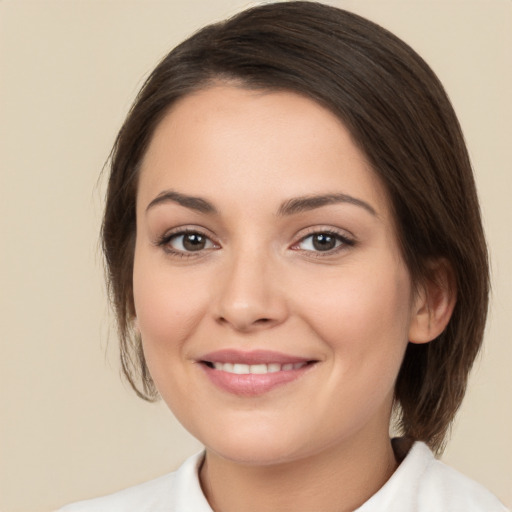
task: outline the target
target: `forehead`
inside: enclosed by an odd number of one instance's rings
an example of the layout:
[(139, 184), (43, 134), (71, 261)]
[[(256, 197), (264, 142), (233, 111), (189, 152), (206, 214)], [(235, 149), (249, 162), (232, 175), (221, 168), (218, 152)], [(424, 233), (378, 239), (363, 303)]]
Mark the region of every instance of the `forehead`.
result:
[(142, 163), (139, 185), (138, 202), (147, 204), (164, 189), (178, 189), (182, 192), (233, 202), (239, 200), (248, 208), (250, 199), (264, 199), (268, 205), (283, 198), (321, 193), (338, 192), (360, 196), (382, 213), (387, 213), (387, 201), (384, 187), (340, 119), (323, 106), (304, 96), (288, 91), (257, 91), (226, 85), (208, 88), (186, 96), (177, 102), (165, 116), (156, 129)]

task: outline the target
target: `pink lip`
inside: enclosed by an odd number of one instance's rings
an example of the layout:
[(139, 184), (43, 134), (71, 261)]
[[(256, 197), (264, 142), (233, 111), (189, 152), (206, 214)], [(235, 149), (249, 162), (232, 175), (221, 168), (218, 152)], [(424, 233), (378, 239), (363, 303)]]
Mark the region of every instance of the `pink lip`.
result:
[(294, 356), (277, 352), (264, 350), (242, 351), (234, 349), (225, 349), (206, 354), (199, 359), (202, 361), (228, 363), (253, 364), (275, 363), (282, 364), (291, 364), (310, 361), (307, 358)]
[(271, 351), (257, 350), (247, 352), (230, 349), (226, 349), (206, 354), (200, 358), (200, 366), (213, 384), (223, 390), (235, 395), (251, 397), (261, 395), (281, 386), (296, 380), (302, 376), (312, 368), (315, 364), (308, 364), (298, 369), (284, 370), (272, 373), (260, 374), (236, 374), (214, 369), (203, 362), (235, 363), (244, 364), (268, 364), (273, 363), (282, 364), (309, 363), (309, 359)]

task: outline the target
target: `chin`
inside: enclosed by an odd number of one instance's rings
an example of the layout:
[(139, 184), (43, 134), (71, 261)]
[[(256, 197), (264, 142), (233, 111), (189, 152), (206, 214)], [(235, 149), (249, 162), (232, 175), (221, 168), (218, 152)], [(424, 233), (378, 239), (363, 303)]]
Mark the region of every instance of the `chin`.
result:
[(234, 443), (230, 442), (212, 446), (206, 446), (207, 450), (213, 452), (218, 456), (230, 461), (241, 465), (266, 466), (290, 462), (301, 456), (293, 450), (288, 450), (282, 446), (276, 446), (268, 443)]
[(225, 459), (239, 464), (250, 465), (271, 465), (290, 462), (310, 455), (311, 441), (315, 437), (311, 434), (296, 432), (293, 437), (281, 424), (275, 427), (269, 426), (264, 427), (261, 423), (254, 421), (251, 428), (226, 428), (215, 431), (224, 434), (221, 436), (211, 436), (212, 429), (209, 435), (199, 437), (208, 450)]

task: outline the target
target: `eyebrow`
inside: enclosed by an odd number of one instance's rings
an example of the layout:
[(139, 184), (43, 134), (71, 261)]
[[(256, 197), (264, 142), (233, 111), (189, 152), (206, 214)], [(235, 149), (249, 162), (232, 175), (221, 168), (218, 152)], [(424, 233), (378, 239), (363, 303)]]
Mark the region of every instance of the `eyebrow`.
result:
[(215, 207), (209, 202), (204, 199), (179, 193), (171, 190), (167, 190), (162, 192), (150, 202), (146, 209), (146, 212), (157, 205), (169, 202), (173, 202), (185, 207), (199, 212), (205, 214), (214, 214), (218, 213)]
[(374, 208), (369, 204), (362, 200), (346, 194), (338, 193), (334, 194), (328, 194), (304, 196), (290, 199), (282, 204), (278, 211), (278, 216), (286, 216), (304, 212), (310, 210), (333, 204), (346, 203), (354, 205), (363, 208), (376, 217), (378, 216)]
[[(343, 203), (348, 203), (363, 208), (374, 216), (378, 217), (374, 208), (369, 204), (362, 200), (346, 194), (337, 193), (335, 194), (326, 194), (303, 196), (290, 199), (281, 204), (277, 213), (278, 216), (288, 216), (319, 208), (328, 205)], [(204, 214), (217, 214), (218, 211), (213, 204), (203, 198), (187, 195), (171, 190), (165, 190), (153, 199), (146, 208), (146, 212), (157, 205), (169, 202), (172, 202)]]

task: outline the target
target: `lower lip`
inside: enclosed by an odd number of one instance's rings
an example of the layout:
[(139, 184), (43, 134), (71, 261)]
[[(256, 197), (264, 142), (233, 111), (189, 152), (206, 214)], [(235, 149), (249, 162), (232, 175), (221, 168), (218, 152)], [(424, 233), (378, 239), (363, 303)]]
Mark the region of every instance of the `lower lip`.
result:
[(264, 394), (276, 388), (292, 382), (298, 379), (311, 369), (316, 364), (308, 364), (298, 369), (262, 374), (235, 374), (211, 368), (204, 364), (200, 364), (203, 370), (209, 378), (212, 383), (221, 389), (235, 395), (246, 396), (256, 396)]

